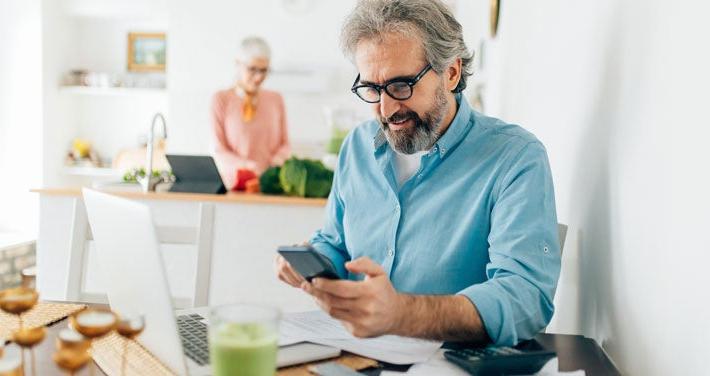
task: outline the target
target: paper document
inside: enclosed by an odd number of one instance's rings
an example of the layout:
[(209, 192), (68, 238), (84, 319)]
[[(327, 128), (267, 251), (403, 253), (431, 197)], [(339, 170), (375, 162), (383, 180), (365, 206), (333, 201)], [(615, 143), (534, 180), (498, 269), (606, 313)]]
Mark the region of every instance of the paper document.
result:
[(360, 339), (349, 333), (341, 323), (320, 310), (313, 311), (285, 314), (280, 327), (280, 346), (306, 341), (335, 347), (359, 355), (394, 364), (410, 364), (427, 361), (442, 346), (441, 342), (430, 341), (390, 335), (381, 336), (376, 338)]

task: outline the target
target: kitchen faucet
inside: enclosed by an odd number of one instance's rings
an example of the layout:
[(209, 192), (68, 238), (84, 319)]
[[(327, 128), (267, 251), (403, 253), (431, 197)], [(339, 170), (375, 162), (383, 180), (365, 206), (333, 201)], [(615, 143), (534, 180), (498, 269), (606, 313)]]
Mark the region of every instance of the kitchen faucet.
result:
[(167, 136), (166, 122), (164, 116), (160, 113), (156, 113), (153, 118), (148, 138), (147, 149), (145, 174), (143, 177), (137, 176), (137, 179), (141, 186), (143, 192), (154, 192), (158, 184), (166, 181), (163, 176), (153, 176), (152, 169), (153, 171), (153, 150), (155, 134), (155, 129), (157, 120), (160, 120), (162, 127), (162, 136), (165, 140)]

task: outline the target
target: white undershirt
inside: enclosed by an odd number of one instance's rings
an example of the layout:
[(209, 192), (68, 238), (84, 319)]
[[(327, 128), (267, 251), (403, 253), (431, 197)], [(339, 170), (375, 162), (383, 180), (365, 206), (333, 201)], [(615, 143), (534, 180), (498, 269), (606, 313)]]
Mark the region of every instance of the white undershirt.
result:
[(421, 161), (421, 157), (429, 151), (422, 151), (411, 154), (403, 154), (396, 151), (394, 153), (395, 157), (394, 162), (394, 169), (398, 186), (401, 188), (403, 184), (417, 172), (420, 167)]

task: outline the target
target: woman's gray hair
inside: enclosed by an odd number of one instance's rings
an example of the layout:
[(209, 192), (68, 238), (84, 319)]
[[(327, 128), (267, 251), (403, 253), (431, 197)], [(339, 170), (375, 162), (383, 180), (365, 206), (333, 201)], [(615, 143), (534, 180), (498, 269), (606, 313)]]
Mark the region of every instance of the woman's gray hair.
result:
[(463, 39), (462, 28), (448, 7), (439, 0), (360, 0), (346, 20), (341, 33), (341, 46), (347, 57), (353, 59), (358, 43), (363, 40), (382, 38), (385, 34), (394, 33), (406, 36), (414, 33), (419, 36), (422, 41), (426, 59), (432, 66), (433, 70), (440, 74), (458, 58), (462, 58), (462, 67), (461, 78), (453, 92), (457, 93), (463, 91), (466, 87), (466, 80), (472, 73), (473, 53), (468, 50)]
[(270, 59), (271, 55), (271, 51), (269, 46), (267, 42), (263, 39), (259, 37), (255, 36), (251, 36), (242, 40), (240, 44), (237, 59), (243, 62), (247, 62), (254, 58), (263, 58)]

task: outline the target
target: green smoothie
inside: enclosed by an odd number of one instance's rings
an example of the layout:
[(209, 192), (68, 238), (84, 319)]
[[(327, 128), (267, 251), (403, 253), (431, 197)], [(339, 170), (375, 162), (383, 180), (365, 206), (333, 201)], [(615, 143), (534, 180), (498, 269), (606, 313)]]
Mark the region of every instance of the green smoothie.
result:
[(340, 150), (342, 144), (349, 131), (348, 129), (333, 128), (332, 131), (331, 137), (328, 143), (327, 148), (327, 152), (331, 154), (338, 154)]
[(257, 323), (225, 323), (210, 331), (210, 358), (213, 376), (274, 376), (276, 369), (277, 343), (277, 333), (272, 329)]

